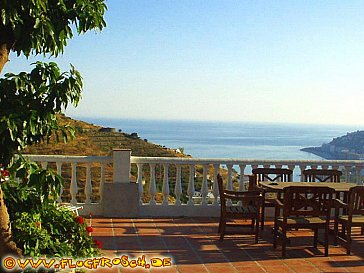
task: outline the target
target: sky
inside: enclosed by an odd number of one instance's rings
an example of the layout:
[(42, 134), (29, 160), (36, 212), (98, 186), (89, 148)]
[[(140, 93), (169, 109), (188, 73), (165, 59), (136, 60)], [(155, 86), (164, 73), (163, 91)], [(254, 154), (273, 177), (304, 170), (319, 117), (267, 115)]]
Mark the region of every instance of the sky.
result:
[[(265, 122), (286, 122), (291, 123), (364, 125), (364, 1), (320, 1), (316, 0), (300, 1), (292, 0), (282, 1), (174, 0), (127, 0), (108, 0), (105, 18), (108, 26), (101, 32), (90, 32), (70, 40), (64, 54), (56, 60), (64, 70), (68, 70), (71, 63), (82, 73), (84, 81), (83, 98), (77, 108), (67, 108), (66, 113), (72, 117), (98, 117), (133, 119), (204, 120)], [(38, 56), (27, 59), (12, 53), (3, 73), (18, 71), (30, 71), (30, 63), (43, 58)]]

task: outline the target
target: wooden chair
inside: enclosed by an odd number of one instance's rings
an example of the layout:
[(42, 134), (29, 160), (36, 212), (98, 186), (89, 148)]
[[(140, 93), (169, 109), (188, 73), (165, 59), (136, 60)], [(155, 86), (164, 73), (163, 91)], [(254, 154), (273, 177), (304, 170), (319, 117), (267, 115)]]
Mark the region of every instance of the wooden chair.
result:
[[(364, 232), (364, 186), (357, 186), (350, 189), (348, 195), (348, 202), (346, 203), (338, 199), (335, 200), (335, 222), (334, 226), (335, 236), (334, 244), (337, 245), (338, 240), (345, 246), (348, 254), (350, 254), (351, 250), (351, 245), (352, 241), (351, 237), (352, 231), (352, 227), (361, 227), (361, 236)], [(339, 224), (341, 224), (342, 228), (341, 234), (339, 234)], [(341, 208), (345, 215), (339, 215)]]
[(304, 177), (304, 181), (313, 182), (333, 182), (337, 183), (340, 182), (340, 177), (342, 174), (342, 172), (338, 170), (330, 169), (307, 169), (302, 172), (302, 173)]
[[(218, 174), (217, 178), (220, 196), (220, 201), (221, 211), (219, 224), (218, 231), (220, 235), (220, 241), (223, 241), (225, 233), (227, 234), (226, 230), (226, 226), (244, 227), (249, 226), (251, 229), (252, 234), (255, 234), (255, 242), (258, 243), (259, 231), (259, 222), (263, 198), (262, 194), (260, 190), (239, 192), (240, 191), (232, 191), (224, 189), (223, 180), (220, 174)], [(233, 223), (228, 224), (227, 221), (235, 219), (252, 220), (250, 225), (233, 224)], [(231, 200), (232, 203), (238, 201), (238, 203), (230, 206), (227, 205), (227, 200)]]
[[(252, 172), (255, 177), (255, 178), (250, 179), (249, 183), (251, 184), (251, 180), (255, 181), (256, 187), (259, 187), (259, 182), (261, 181), (282, 182), (287, 182), (292, 181), (292, 175), (293, 171), (289, 169), (283, 168), (256, 168), (252, 170)], [(265, 212), (265, 208), (268, 207), (274, 207), (274, 203), (272, 201), (275, 197), (274, 195), (272, 198), (272, 193), (269, 192), (265, 190), (264, 192), (265, 200), (263, 204), (262, 210), (261, 221), (261, 227), (262, 231), (264, 228)], [(253, 188), (252, 186), (249, 187)]]
[[(328, 241), (330, 217), (331, 210), (333, 201), (334, 189), (327, 187), (294, 186), (293, 186), (284, 188), (283, 193), (283, 201), (278, 199), (275, 200), (276, 205), (275, 214), (273, 247), (277, 248), (277, 240), (280, 236), (282, 247), (282, 258), (286, 258), (287, 231), (291, 229), (306, 228), (312, 229), (314, 232), (314, 248), (319, 243), (325, 247), (324, 255), (328, 257)], [(320, 241), (318, 238), (318, 229), (324, 229), (324, 240)]]

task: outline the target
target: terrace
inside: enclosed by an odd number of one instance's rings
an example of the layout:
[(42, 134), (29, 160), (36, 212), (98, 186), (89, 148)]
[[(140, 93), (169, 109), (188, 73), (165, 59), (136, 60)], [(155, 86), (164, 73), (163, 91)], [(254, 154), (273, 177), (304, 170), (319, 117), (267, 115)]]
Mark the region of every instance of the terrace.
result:
[[(294, 171), (294, 181), (301, 181), (301, 171), (307, 168), (333, 168), (342, 170), (344, 175), (342, 180), (362, 184), (362, 171), (364, 167), (364, 161), (356, 160), (349, 161), (267, 160), (173, 158), (132, 157), (130, 150), (114, 150), (112, 155), (107, 157), (95, 157), (28, 155), (32, 160), (40, 162), (43, 167), (56, 168), (58, 173), (66, 178), (66, 186), (59, 201), (84, 206), (80, 213), (86, 215), (93, 214), (92, 225), (94, 229), (93, 236), (102, 242), (104, 254), (112, 257), (126, 255), (130, 258), (145, 255), (147, 261), (154, 257), (170, 257), (173, 265), (163, 268), (141, 268), (127, 269), (123, 268), (99, 269), (98, 272), (149, 272), (157, 271), (164, 272), (238, 272), (248, 270), (252, 272), (362, 272), (364, 268), (363, 238), (359, 236), (358, 230), (354, 231), (355, 235), (352, 255), (346, 255), (344, 248), (331, 246), (329, 257), (323, 257), (322, 252), (311, 247), (311, 233), (291, 232), (290, 236), (294, 237), (287, 252), (288, 259), (280, 260), (280, 251), (272, 248), (271, 222), (268, 222), (259, 244), (255, 244), (252, 235), (227, 236), (223, 243), (218, 241), (217, 229), (219, 212), (218, 193), (216, 178), (217, 172), (224, 173), (227, 189), (237, 188), (241, 190), (246, 189), (246, 176), (251, 173), (251, 169), (260, 166), (286, 167)], [(202, 197), (195, 198), (196, 190)]]
[[(187, 217), (175, 218), (99, 218), (91, 220), (94, 228), (93, 237), (103, 242), (103, 253), (110, 257), (120, 257), (126, 254), (132, 260), (145, 255), (146, 260), (149, 264), (151, 258), (171, 258), (172, 266), (157, 268), (152, 267), (148, 270), (142, 267), (130, 268), (119, 267), (100, 269), (96, 272), (191, 272), (195, 273), (206, 272), (222, 272), (226, 273), (235, 272), (303, 272), (307, 273), (316, 272), (364, 272), (364, 240), (362, 236), (354, 236), (354, 241), (352, 255), (346, 255), (345, 248), (330, 246), (330, 257), (323, 257), (322, 247), (317, 250), (312, 247), (312, 234), (308, 232), (303, 234), (302, 229), (298, 232), (291, 232), (290, 237), (293, 237), (287, 252), (287, 258), (282, 261), (280, 248), (273, 250), (270, 229), (272, 223), (268, 223), (259, 243), (255, 245), (253, 235), (226, 236), (224, 242), (220, 242), (217, 233), (217, 218), (193, 218)], [(355, 234), (359, 235), (359, 230), (355, 230)]]

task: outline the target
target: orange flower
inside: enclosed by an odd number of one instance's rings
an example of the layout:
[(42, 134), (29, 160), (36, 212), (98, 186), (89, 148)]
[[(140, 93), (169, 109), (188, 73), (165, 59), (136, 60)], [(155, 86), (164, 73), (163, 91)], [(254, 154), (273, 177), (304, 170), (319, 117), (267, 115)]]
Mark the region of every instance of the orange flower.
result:
[(38, 227), (36, 228), (41, 228), (41, 222), (37, 221), (36, 223), (35, 221), (35, 225)]

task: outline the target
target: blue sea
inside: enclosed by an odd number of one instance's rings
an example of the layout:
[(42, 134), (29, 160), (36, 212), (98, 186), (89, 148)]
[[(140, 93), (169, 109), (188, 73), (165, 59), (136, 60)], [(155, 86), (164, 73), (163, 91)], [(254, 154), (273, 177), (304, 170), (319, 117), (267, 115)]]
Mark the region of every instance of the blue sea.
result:
[(324, 143), (330, 142), (334, 137), (339, 137), (349, 132), (364, 129), (352, 126), (320, 125), (266, 123), (232, 122), (187, 121), (124, 119), (88, 118), (82, 117), (77, 119), (79, 119), (98, 125), (106, 127), (113, 127), (124, 132), (131, 133), (136, 132), (141, 138), (157, 144), (171, 148), (183, 148), (185, 154), (189, 154), (197, 158), (226, 158), (249, 159), (305, 159), (312, 160), (321, 158), (317, 156), (306, 152), (300, 151), (301, 148), (313, 146), (320, 146)]

